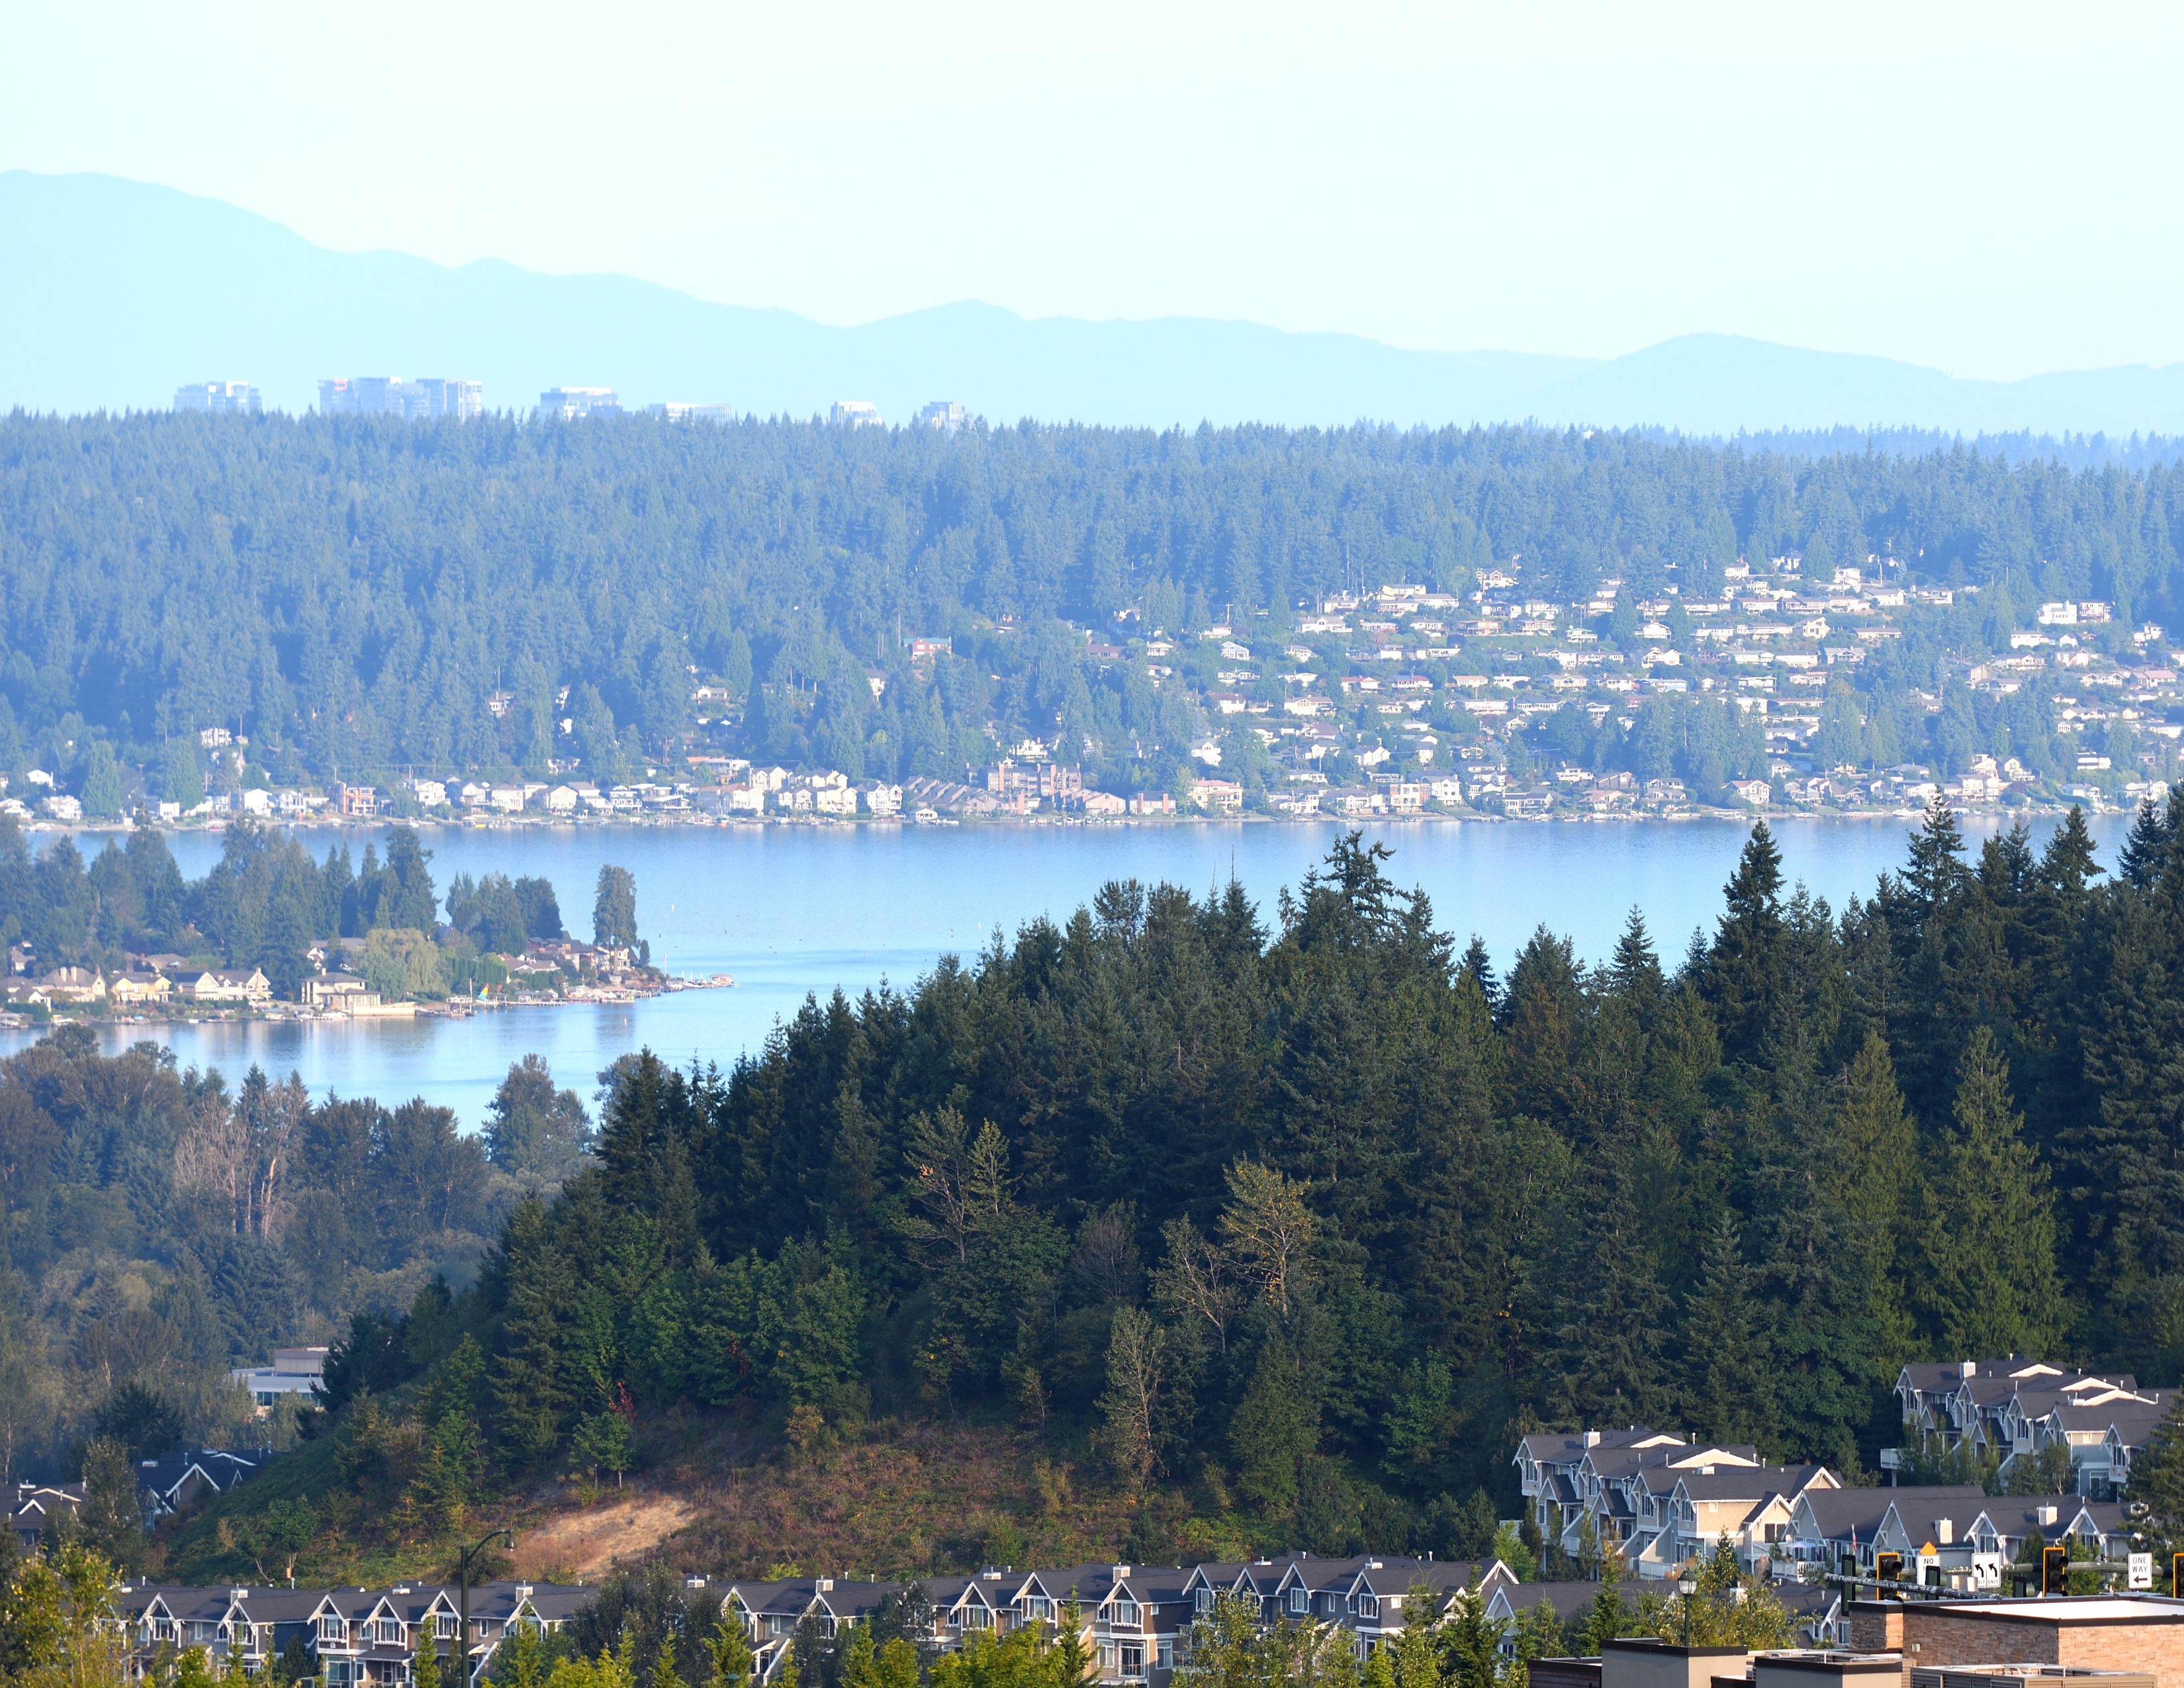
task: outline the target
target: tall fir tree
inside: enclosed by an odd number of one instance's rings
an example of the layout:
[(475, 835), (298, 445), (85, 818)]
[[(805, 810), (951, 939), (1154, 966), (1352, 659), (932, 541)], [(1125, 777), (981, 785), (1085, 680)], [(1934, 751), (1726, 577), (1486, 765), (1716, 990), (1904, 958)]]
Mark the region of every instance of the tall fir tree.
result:
[(2025, 1140), (2012, 1102), (2006, 1066), (1991, 1032), (1975, 1030), (1963, 1054), (1953, 1118), (1930, 1157), (1920, 1234), (1922, 1312), (1926, 1329), (1944, 1351), (1974, 1355), (2052, 1352), (2066, 1329), (2066, 1315), (2056, 1262), (2056, 1228), (2049, 1178)]

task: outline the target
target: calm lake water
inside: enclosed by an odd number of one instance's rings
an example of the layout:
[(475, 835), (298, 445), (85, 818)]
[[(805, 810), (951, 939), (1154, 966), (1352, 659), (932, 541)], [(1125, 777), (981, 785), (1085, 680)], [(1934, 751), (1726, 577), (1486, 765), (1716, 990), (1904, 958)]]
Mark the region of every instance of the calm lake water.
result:
[[(1109, 878), (1173, 883), (1201, 893), (1236, 875), (1272, 927), (1277, 894), (1325, 853), (1339, 829), (1330, 825), (1210, 823), (1120, 827), (426, 829), (436, 883), (493, 871), (549, 877), (571, 930), (588, 936), (593, 882), (601, 862), (627, 865), (638, 878), (639, 923), (658, 963), (676, 974), (732, 974), (736, 989), (682, 992), (632, 1005), (518, 1008), (467, 1018), (120, 1028), (103, 1033), (110, 1047), (151, 1036), (170, 1045), (181, 1064), (217, 1067), (237, 1079), (253, 1064), (300, 1074), (315, 1095), (424, 1095), (474, 1126), (510, 1062), (535, 1050), (588, 1100), (597, 1072), (621, 1053), (647, 1045), (681, 1065), (694, 1056), (728, 1065), (812, 993), (855, 992), (885, 979), (907, 988), (944, 953), (967, 954), (1041, 913), (1063, 920)], [(1388, 823), (1364, 829), (1394, 850), (1393, 877), (1430, 896), (1437, 925), (1462, 941), (1480, 934), (1502, 970), (1537, 924), (1571, 936), (1586, 960), (1605, 956), (1633, 905), (1642, 910), (1664, 957), (1680, 956), (1694, 928), (1711, 928), (1747, 829), (1730, 821), (1626, 824)], [(1838, 906), (1903, 863), (1909, 821), (1786, 820), (1776, 825), (1788, 875)], [(218, 856), (218, 836), (191, 833), (171, 841), (185, 874), (195, 878)], [(2096, 820), (2103, 861), (2112, 866), (2128, 817)], [(338, 835), (314, 828), (305, 841), (321, 857)], [(354, 855), (376, 833), (359, 827), (346, 834)], [(27, 1033), (0, 1033), (0, 1054), (29, 1042)]]

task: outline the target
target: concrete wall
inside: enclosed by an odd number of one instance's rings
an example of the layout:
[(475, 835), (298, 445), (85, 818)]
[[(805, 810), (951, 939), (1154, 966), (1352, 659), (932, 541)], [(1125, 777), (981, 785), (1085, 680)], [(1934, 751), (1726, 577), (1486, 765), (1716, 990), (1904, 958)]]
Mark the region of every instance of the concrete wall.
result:
[(1743, 1649), (1733, 1647), (1683, 1647), (1652, 1642), (1623, 1641), (1608, 1642), (1603, 1649), (1602, 1688), (1710, 1688), (1714, 1677), (1743, 1677), (1751, 1655)]
[(2142, 1673), (2153, 1677), (2160, 1688), (2184, 1688), (2184, 1609), (2149, 1604), (2145, 1618), (2091, 1616), (2074, 1620), (2061, 1601), (2040, 1612), (2041, 1602), (2023, 1602), (2019, 1610), (1953, 1608), (1947, 1603), (1856, 1602), (1847, 1613), (1850, 1646), (1859, 1652), (1901, 1651), (1907, 1669), (2009, 1663), (2060, 1665), (2083, 1669)]

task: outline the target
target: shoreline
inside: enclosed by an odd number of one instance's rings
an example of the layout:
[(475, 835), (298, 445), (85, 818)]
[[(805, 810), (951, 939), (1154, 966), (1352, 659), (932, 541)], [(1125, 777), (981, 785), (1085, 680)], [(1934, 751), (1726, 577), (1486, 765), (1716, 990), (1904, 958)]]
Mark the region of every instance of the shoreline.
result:
[[(760, 829), (827, 831), (861, 828), (917, 831), (967, 828), (1111, 828), (1223, 825), (1351, 827), (1401, 823), (1495, 826), (1685, 824), (1726, 821), (1747, 823), (1792, 820), (1855, 822), (1917, 821), (1926, 812), (1924, 805), (1846, 807), (1773, 805), (1765, 807), (1687, 805), (1671, 811), (1619, 810), (1592, 813), (1566, 811), (1513, 815), (1474, 811), (1371, 811), (1357, 814), (1268, 814), (1249, 811), (1102, 816), (1045, 812), (984, 814), (921, 821), (897, 816), (716, 816), (709, 814), (626, 815), (604, 817), (500, 816), (492, 817), (421, 815), (241, 816), (280, 832), (332, 834), (405, 826), (421, 831), (488, 833)], [(1952, 797), (1947, 806), (1959, 816), (2029, 819), (2064, 815), (2075, 807), (2097, 816), (2131, 813), (2137, 804), (2073, 798), (1978, 802)], [(127, 820), (65, 822), (41, 817), (21, 824), (25, 834), (107, 836), (136, 830)], [(225, 819), (159, 824), (155, 829), (168, 835), (222, 835), (234, 822)]]
[(294, 1002), (272, 1001), (262, 1008), (194, 1013), (133, 1011), (126, 1014), (88, 1012), (81, 1004), (69, 1004), (43, 1018), (15, 1011), (0, 1011), (0, 1030), (46, 1030), (72, 1023), (93, 1027), (166, 1028), (179, 1027), (259, 1024), (354, 1024), (376, 1021), (459, 1020), (527, 1008), (625, 1006), (665, 995), (694, 990), (735, 989), (735, 980), (727, 974), (716, 974), (705, 978), (664, 977), (659, 985), (634, 989), (581, 988), (571, 994), (529, 994), (510, 999), (454, 998), (397, 1003), (360, 1012), (313, 1010)]

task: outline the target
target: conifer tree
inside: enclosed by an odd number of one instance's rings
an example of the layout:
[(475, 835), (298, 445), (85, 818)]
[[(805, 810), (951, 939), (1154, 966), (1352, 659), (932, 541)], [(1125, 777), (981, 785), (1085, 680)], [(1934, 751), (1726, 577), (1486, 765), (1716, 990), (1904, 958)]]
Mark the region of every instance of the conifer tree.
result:
[(1602, 1553), (1602, 1572), (1598, 1590), (1585, 1613), (1581, 1630), (1581, 1652), (1596, 1657), (1601, 1656), (1606, 1642), (1630, 1634), (1635, 1616), (1621, 1593), (1623, 1569), (1620, 1554), (1611, 1547)]
[(1925, 1277), (1922, 1291), (1927, 1327), (1946, 1351), (1955, 1353), (2031, 1353), (2050, 1351), (2064, 1329), (2064, 1315), (2055, 1259), (2055, 1222), (2048, 1176), (2024, 1138), (2010, 1096), (2007, 1069), (1992, 1034), (1983, 1027), (1975, 1031), (1963, 1055), (1953, 1120), (1933, 1158), (1921, 1230)]
[(1482, 938), (1474, 933), (1464, 953), (1459, 967), (1459, 977), (1475, 983), (1491, 1011), (1499, 1013), (1501, 992), (1488, 950)]
[(1903, 1298), (1899, 1249), (1909, 1216), (1916, 1209), (1918, 1169), (1916, 1132), (1897, 1089), (1886, 1042), (1877, 1029), (1869, 1032), (1844, 1076), (1833, 1132), (1833, 1152), (1819, 1161), (1822, 1176), (1844, 1221), (1855, 1280), (1862, 1285), (1874, 1377), (1892, 1379), (1912, 1354), (1913, 1334)]
[(429, 1624), (420, 1624), (417, 1627), (410, 1674), (411, 1688), (441, 1688), (442, 1677), (438, 1645)]
[(705, 1641), (710, 1666), (706, 1688), (746, 1688), (754, 1667), (754, 1659), (744, 1624), (733, 1609), (724, 1607), (714, 1631)]
[(1477, 1582), (1457, 1593), (1446, 1625), (1443, 1643), (1448, 1657), (1442, 1680), (1448, 1688), (1501, 1688), (1502, 1671), (1500, 1647), (1506, 1626), (1489, 1615), (1486, 1599)]
[(2151, 798), (2142, 800), (2119, 859), (2120, 878), (2136, 890), (2150, 890), (2158, 880), (2165, 864), (2172, 838), (2163, 812)]
[(1642, 1022), (1648, 1022), (1664, 988), (1664, 976), (1641, 912), (1634, 907), (1628, 916), (1607, 971), (1612, 989), (1639, 1011)]
[(2170, 1402), (2145, 1449), (2133, 1456), (2126, 1501), (2143, 1508), (2142, 1519), (2145, 1533), (2165, 1552), (2184, 1548), (2184, 1390), (2171, 1391)]
[(1724, 1212), (1706, 1239), (1701, 1273), (1685, 1323), (1685, 1349), (1681, 1369), (1689, 1391), (1685, 1409), (1694, 1427), (1708, 1438), (1721, 1442), (1763, 1444), (1772, 1440), (1773, 1417), (1770, 1397), (1772, 1368), (1752, 1296), (1752, 1275), (1744, 1260), (1733, 1216)]
[(1720, 1027), (1724, 1056), (1732, 1061), (1756, 1058), (1786, 984), (1783, 972), (1784, 923), (1780, 903), (1782, 877), (1780, 851), (1766, 824), (1757, 822), (1724, 893), (1728, 905), (1704, 962), (1702, 982)]

